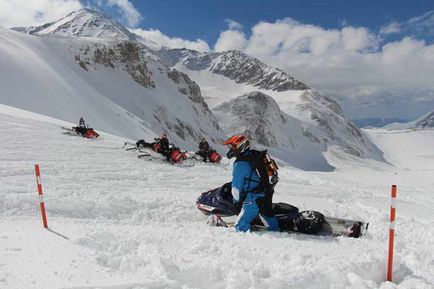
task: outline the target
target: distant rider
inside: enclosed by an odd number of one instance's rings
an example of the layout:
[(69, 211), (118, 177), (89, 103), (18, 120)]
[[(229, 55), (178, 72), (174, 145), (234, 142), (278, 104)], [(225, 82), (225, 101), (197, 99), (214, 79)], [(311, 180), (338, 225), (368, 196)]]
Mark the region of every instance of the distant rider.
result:
[(210, 146), (204, 136), (203, 138), (202, 136), (201, 141), (199, 144), (199, 151), (196, 153), (202, 157), (204, 162), (206, 162), (209, 160), (210, 152)]
[(235, 227), (237, 231), (246, 232), (251, 229), (251, 224), (258, 215), (259, 215), (262, 221), (269, 231), (279, 231), (279, 225), (272, 211), (272, 193), (266, 194), (262, 191), (258, 191), (254, 190), (259, 187), (260, 178), (257, 172), (248, 161), (240, 160), (238, 159), (242, 157), (251, 155), (250, 144), (248, 138), (242, 135), (234, 135), (223, 143), (229, 147), (227, 155), (229, 159), (233, 157), (237, 158), (233, 165), (232, 192), (234, 203), (242, 203), (242, 209), (238, 215)]
[(166, 133), (162, 133), (161, 137), (159, 138), (155, 138), (155, 142), (149, 143), (142, 139), (136, 142), (136, 145), (139, 149), (140, 147), (149, 148), (165, 156), (168, 161), (170, 161), (170, 146), (168, 138)]
[(83, 117), (81, 117), (79, 121), (79, 126), (75, 128), (75, 130), (77, 133), (82, 135), (83, 136), (85, 135), (87, 131), (87, 127), (85, 121)]

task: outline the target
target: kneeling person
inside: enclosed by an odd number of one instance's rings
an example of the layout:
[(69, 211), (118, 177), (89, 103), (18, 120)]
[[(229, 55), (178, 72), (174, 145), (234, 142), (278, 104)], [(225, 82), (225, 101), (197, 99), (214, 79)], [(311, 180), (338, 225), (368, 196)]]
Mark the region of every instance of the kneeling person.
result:
[(272, 211), (272, 190), (266, 193), (260, 186), (260, 177), (255, 168), (246, 160), (255, 153), (250, 148), (250, 143), (246, 136), (236, 134), (223, 143), (229, 147), (228, 158), (236, 157), (237, 159), (234, 163), (233, 167), (232, 194), (234, 202), (242, 202), (242, 206), (241, 211), (238, 215), (235, 227), (237, 231), (246, 232), (251, 229), (251, 224), (258, 215), (263, 223), (269, 231), (279, 231), (279, 225)]

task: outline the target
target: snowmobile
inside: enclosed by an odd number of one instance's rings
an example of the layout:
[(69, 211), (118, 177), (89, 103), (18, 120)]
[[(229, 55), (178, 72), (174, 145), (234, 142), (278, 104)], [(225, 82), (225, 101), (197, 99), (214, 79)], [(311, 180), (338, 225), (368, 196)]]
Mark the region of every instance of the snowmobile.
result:
[[(218, 164), (220, 164), (222, 157), (217, 151), (213, 149), (209, 153), (208, 159), (209, 163)], [(195, 158), (198, 160), (203, 161), (203, 156), (198, 152), (197, 151), (194, 155), (194, 159)]]
[(138, 147), (134, 144), (127, 142), (125, 142), (123, 147), (128, 151), (134, 150), (139, 152), (138, 158), (149, 160), (154, 160), (167, 161), (172, 164), (176, 165), (180, 165), (189, 167), (194, 166), (195, 163), (193, 159), (189, 158), (186, 152), (181, 151), (180, 148), (172, 144), (171, 145), (167, 154), (162, 154), (160, 150), (160, 143), (154, 143), (152, 148)]
[[(329, 217), (325, 216), (321, 213), (316, 211), (300, 211), (297, 207), (284, 203), (273, 203), (273, 212), (278, 222), (282, 232), (295, 232), (314, 235), (333, 236), (341, 236), (358, 238), (364, 235), (368, 228), (369, 223), (358, 221)], [(231, 183), (226, 183), (221, 187), (202, 193), (197, 200), (196, 205), (201, 212), (210, 217), (208, 224), (215, 226), (221, 226), (228, 227), (233, 226), (233, 223), (224, 220), (236, 216), (241, 211), (241, 206), (233, 203), (231, 191)], [(265, 230), (265, 226), (258, 216), (252, 224), (252, 230)]]
[(74, 135), (82, 136), (83, 137), (92, 139), (100, 137), (99, 136), (99, 134), (92, 128), (73, 127), (71, 128), (61, 127), (67, 131), (67, 134)]

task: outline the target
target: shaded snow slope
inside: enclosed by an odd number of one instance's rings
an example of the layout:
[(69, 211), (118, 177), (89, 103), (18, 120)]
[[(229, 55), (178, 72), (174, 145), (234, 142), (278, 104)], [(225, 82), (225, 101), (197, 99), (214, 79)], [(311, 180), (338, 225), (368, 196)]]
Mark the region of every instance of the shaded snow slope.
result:
[(208, 136), (211, 142), (216, 142), (225, 137), (214, 116), (201, 96), (200, 88), (184, 74), (168, 68), (149, 57), (145, 49), (137, 42), (45, 37), (35, 37), (0, 28), (0, 70), (4, 72), (0, 81), (0, 85), (4, 88), (0, 96), (0, 103), (14, 106), (68, 121), (75, 122), (82, 116), (96, 129), (135, 139), (159, 135), (162, 131), (166, 131), (174, 142), (193, 150), (202, 135)]
[[(326, 173), (303, 172), (282, 166), (274, 200), (292, 203), (302, 209), (316, 209), (328, 215), (370, 221), (369, 234), (361, 239), (333, 238), (281, 233), (236, 233), (232, 229), (209, 227), (205, 224), (205, 218), (195, 207), (195, 200), (200, 193), (228, 181), (231, 176), (231, 168), (199, 164), (192, 168), (183, 168), (140, 160), (136, 156), (121, 149), (123, 139), (102, 133), (102, 139), (94, 140), (64, 135), (55, 120), (21, 112), (2, 106), (0, 110), (0, 269), (0, 288), (121, 288), (320, 288), (432, 288), (434, 272), (434, 247), (433, 180), (420, 178), (399, 167), (383, 167), (372, 170), (368, 160), (365, 168), (349, 163), (345, 171)], [(389, 185), (396, 181), (399, 186), (396, 235), (395, 278), (396, 286), (384, 282), (388, 231)], [(39, 213), (33, 165), (40, 162), (50, 231), (43, 230)], [(384, 141), (381, 147), (387, 152), (391, 147)], [(426, 159), (432, 168), (434, 160)], [(413, 183), (408, 183), (408, 176), (412, 176)]]

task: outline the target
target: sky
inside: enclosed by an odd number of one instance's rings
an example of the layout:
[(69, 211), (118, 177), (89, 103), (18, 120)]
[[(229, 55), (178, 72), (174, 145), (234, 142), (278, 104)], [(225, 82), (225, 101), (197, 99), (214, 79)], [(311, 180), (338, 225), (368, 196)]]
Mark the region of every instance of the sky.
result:
[(266, 1), (254, 0), (245, 1), (233, 0), (182, 0), (139, 0), (0, 0), (0, 25), (5, 27), (39, 25), (59, 19), (74, 10), (84, 7), (95, 8), (111, 16), (136, 33), (164, 45), (175, 48), (184, 47), (201, 51), (220, 51), (230, 49), (241, 50), (270, 65), (278, 67), (326, 95), (335, 98), (343, 107), (346, 114), (351, 118), (368, 117), (392, 117), (414, 119), (434, 109), (434, 0), (366, 0), (362, 1), (346, 0), (270, 0)]

